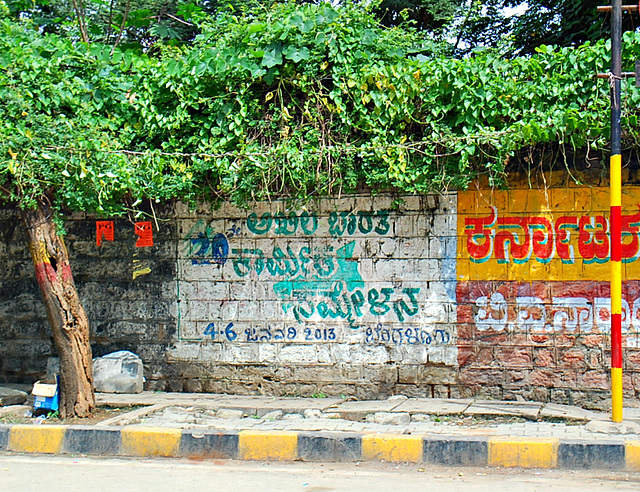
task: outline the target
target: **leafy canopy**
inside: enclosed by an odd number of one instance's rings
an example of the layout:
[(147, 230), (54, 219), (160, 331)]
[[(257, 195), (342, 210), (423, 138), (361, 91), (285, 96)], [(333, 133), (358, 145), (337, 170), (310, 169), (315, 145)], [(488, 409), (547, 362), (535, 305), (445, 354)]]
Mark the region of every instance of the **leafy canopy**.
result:
[[(491, 50), (478, 51), (466, 59), (452, 59), (439, 55), (439, 47), (428, 43), (417, 32), (404, 28), (382, 29), (369, 12), (358, 8), (286, 4), (264, 13), (222, 18), (204, 26), (195, 46), (163, 59), (144, 73), (137, 102), (145, 121), (143, 141), (167, 152), (182, 151), (223, 156), (190, 159), (189, 173), (195, 183), (207, 183), (213, 194), (232, 195), (241, 200), (263, 198), (272, 191), (303, 196), (354, 189), (359, 183), (375, 189), (390, 187), (411, 193), (466, 186), (473, 177), (486, 172), (494, 184), (501, 183), (508, 160), (537, 146), (553, 144), (572, 149), (605, 150), (608, 138), (608, 85), (592, 77), (608, 67), (608, 50), (604, 42), (573, 48), (540, 47), (534, 55), (507, 60)], [(628, 34), (626, 52), (628, 65), (639, 50), (636, 36)], [(629, 110), (627, 122), (629, 143), (637, 132), (634, 110)], [(632, 109), (639, 93), (629, 85), (627, 98)]]
[[(110, 47), (98, 44), (88, 45), (55, 35), (43, 35), (27, 26), (4, 20), (0, 26), (0, 197), (30, 208), (40, 198), (47, 197), (58, 205), (80, 210), (91, 210), (106, 214), (120, 210), (130, 196), (152, 195), (168, 187), (160, 163), (145, 156), (129, 156), (108, 150), (128, 148), (132, 133), (130, 121), (137, 121), (128, 99), (132, 85), (130, 74), (146, 60), (131, 53), (119, 51), (110, 57)], [(161, 181), (163, 186), (149, 190), (149, 184)]]
[[(406, 27), (383, 28), (369, 10), (359, 7), (286, 3), (244, 14), (224, 13), (199, 18), (200, 33), (190, 45), (163, 44), (150, 53), (96, 43), (87, 44), (61, 34), (45, 34), (22, 21), (3, 20), (0, 26), (0, 196), (27, 207), (44, 195), (60, 206), (113, 215), (143, 200), (226, 198), (242, 202), (278, 194), (306, 198), (319, 194), (352, 191), (362, 187), (420, 193), (466, 186), (476, 176), (486, 174), (495, 185), (504, 181), (507, 162), (542, 146), (598, 152), (606, 149), (609, 136), (609, 87), (592, 76), (609, 65), (605, 42), (561, 49), (542, 46), (531, 56), (506, 59), (487, 49), (460, 60), (441, 56), (440, 48)], [(637, 110), (640, 94), (628, 83), (624, 122), (626, 144), (635, 146), (638, 135)], [(628, 32), (625, 39), (626, 66), (640, 54), (640, 37)]]

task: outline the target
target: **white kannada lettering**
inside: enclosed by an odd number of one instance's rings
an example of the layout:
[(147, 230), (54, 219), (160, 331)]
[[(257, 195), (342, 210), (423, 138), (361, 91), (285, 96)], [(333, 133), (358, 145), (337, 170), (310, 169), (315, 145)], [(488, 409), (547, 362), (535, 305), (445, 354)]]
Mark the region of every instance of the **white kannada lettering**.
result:
[[(508, 323), (508, 302), (502, 293), (496, 291), (489, 296), (479, 296), (475, 302), (474, 317), (476, 329), (483, 331), (491, 330), (502, 331), (506, 329), (535, 334), (559, 333), (582, 334), (594, 332), (606, 334), (610, 333), (611, 313), (611, 303), (609, 298), (597, 297), (592, 301), (581, 297), (554, 297), (551, 303), (545, 303), (542, 298), (533, 296), (521, 296), (515, 298), (515, 318)], [(625, 299), (621, 300), (622, 333), (640, 333), (640, 298), (636, 298), (631, 304)]]
[(494, 292), (490, 298), (483, 296), (479, 297), (476, 301), (477, 310), (474, 315), (475, 324), (477, 329), (481, 331), (486, 331), (492, 329), (495, 331), (503, 331), (506, 327), (508, 313), (507, 312), (507, 304), (503, 295), (498, 292)]

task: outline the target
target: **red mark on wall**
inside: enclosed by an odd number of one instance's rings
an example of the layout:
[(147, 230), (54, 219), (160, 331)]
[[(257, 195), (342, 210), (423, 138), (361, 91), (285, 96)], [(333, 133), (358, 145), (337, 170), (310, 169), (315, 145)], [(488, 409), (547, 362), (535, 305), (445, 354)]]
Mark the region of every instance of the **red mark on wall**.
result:
[(153, 242), (152, 223), (147, 221), (148, 222), (137, 222), (135, 225), (135, 234), (139, 236), (135, 246), (138, 247), (149, 247), (153, 246)]
[(96, 242), (97, 246), (101, 246), (103, 239), (106, 241), (114, 241), (114, 225), (113, 221), (96, 221)]

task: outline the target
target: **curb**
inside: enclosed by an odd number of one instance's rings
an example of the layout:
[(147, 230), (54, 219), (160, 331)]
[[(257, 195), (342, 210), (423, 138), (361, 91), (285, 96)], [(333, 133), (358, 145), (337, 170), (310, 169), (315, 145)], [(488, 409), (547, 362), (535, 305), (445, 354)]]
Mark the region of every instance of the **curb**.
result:
[(536, 468), (585, 469), (640, 471), (640, 441), (602, 441), (595, 443), (589, 441), (540, 438), (508, 438), (473, 436), (416, 436), (396, 434), (366, 434), (327, 432), (241, 431), (184, 430), (168, 428), (134, 427), (106, 427), (42, 425), (0, 425), (0, 452), (151, 457), (173, 457), (207, 459), (219, 459), (344, 462), (353, 461), (386, 461), (478, 466)]

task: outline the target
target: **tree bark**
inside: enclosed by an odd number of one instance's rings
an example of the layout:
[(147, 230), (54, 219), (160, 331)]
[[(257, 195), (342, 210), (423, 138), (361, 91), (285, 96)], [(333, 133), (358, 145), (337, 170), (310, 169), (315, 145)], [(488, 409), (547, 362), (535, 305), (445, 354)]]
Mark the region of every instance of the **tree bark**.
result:
[(28, 235), (28, 242), (35, 268), (36, 277), (40, 287), (60, 362), (61, 374), (61, 381), (59, 410), (62, 418), (89, 416), (95, 407), (95, 396), (93, 391), (92, 358), (89, 336), (89, 326), (88, 319), (81, 304), (72, 275), (68, 254), (63, 239), (57, 232), (50, 206), (42, 202), (35, 209), (22, 211), (22, 215)]

